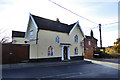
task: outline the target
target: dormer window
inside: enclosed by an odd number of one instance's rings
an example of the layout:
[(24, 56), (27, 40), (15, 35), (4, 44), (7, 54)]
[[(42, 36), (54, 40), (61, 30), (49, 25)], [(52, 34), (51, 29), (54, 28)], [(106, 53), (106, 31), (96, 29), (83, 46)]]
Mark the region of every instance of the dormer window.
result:
[(75, 43), (78, 43), (78, 37), (79, 36), (75, 35), (74, 40)]
[(60, 40), (59, 36), (56, 36), (56, 43), (59, 43), (60, 41)]
[(30, 33), (30, 40), (33, 40), (33, 30), (31, 30)]

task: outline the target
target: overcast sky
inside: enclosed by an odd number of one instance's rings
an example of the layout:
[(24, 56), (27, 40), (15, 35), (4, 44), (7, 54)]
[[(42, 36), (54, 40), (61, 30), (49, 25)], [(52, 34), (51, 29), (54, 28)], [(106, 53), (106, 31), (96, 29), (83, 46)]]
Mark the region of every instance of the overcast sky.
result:
[[(79, 19), (79, 22), (83, 30), (84, 34), (89, 36), (91, 28), (99, 26), (98, 25), (98, 24), (102, 24), (102, 25), (111, 23), (116, 22), (118, 22), (118, 1), (120, 0), (54, 0), (48, 1), (50, 0), (0, 0), (0, 38), (8, 36), (11, 36), (11, 30), (24, 31), (24, 32), (26, 31), (29, 17), (29, 13), (45, 18), (53, 20), (56, 20), (56, 18), (59, 18), (60, 22), (68, 24), (71, 24), (77, 22)], [(118, 37), (118, 24), (110, 24), (112, 25), (108, 25), (102, 26), (102, 33), (103, 47), (110, 46), (111, 47)], [(84, 17), (96, 23), (98, 23), (96, 24), (92, 23), (80, 17), (75, 15), (56, 5), (50, 1), (53, 1), (68, 9), (78, 14), (79, 15)], [(93, 29), (94, 35), (94, 37), (98, 39), (98, 47), (100, 43), (99, 40), (99, 28), (95, 28)]]

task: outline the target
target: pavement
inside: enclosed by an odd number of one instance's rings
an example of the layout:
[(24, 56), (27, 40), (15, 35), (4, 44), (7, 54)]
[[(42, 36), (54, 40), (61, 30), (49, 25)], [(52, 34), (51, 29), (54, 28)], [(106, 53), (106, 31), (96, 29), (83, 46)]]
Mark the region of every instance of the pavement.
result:
[(104, 58), (84, 58), (87, 59), (99, 61), (106, 62), (116, 63), (120, 64), (120, 59), (118, 58), (119, 59), (115, 58), (106, 59)]
[(83, 60), (90, 61), (93, 63), (105, 66), (109, 67), (120, 70), (119, 65), (120, 67), (120, 60), (119, 62), (120, 59), (98, 59), (90, 58), (86, 58)]
[(85, 64), (91, 63), (91, 61), (79, 60), (76, 60), (72, 61), (61, 61), (57, 62), (59, 61), (55, 62), (56, 61), (52, 62), (38, 62), (40, 61), (36, 62), (38, 61), (34, 62), (26, 62), (13, 64), (4, 64), (2, 65), (2, 69), (9, 69), (14, 68), (12, 69), (21, 68), (29, 67), (40, 66), (48, 66), (46, 67), (51, 66), (56, 66), (63, 65), (72, 64), (76, 63)]

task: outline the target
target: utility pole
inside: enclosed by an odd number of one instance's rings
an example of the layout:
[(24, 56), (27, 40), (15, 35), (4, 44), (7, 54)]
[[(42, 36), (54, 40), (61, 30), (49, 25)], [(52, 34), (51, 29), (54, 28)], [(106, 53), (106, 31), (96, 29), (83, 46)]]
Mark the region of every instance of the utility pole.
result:
[(102, 40), (101, 29), (101, 24), (99, 24), (99, 28), (100, 36), (100, 46), (102, 49)]

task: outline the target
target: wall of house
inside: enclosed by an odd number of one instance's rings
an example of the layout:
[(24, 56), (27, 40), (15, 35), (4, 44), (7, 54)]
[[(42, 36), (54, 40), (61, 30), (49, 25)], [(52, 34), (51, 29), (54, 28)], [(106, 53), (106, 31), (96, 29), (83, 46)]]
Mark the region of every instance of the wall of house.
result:
[[(30, 59), (39, 58), (48, 58), (57, 57), (61, 57), (62, 53), (62, 48), (59, 43), (56, 43), (56, 36), (59, 36), (60, 40), (60, 43), (68, 43), (72, 45), (73, 46), (68, 47), (70, 48), (70, 55), (71, 57), (76, 55), (73, 53), (75, 53), (74, 49), (75, 51), (75, 47), (78, 47), (79, 51), (78, 49), (79, 55), (76, 56), (82, 56), (82, 50), (84, 54), (84, 50), (80, 45), (80, 43), (84, 38), (82, 35), (80, 30), (78, 26), (73, 30), (74, 31), (70, 34), (72, 35), (69, 35), (66, 33), (57, 32), (53, 31), (43, 30), (39, 30), (38, 39), (38, 44), (34, 46), (35, 45), (29, 45), (31, 46), (30, 50), (31, 48), (30, 55)], [(49, 46), (52, 46), (54, 49), (54, 56), (48, 56), (47, 51)], [(77, 35), (78, 35), (78, 43), (75, 43), (74, 40), (74, 36)]]
[(38, 57), (38, 45), (36, 44), (31, 44), (30, 47), (30, 55), (29, 56), (31, 59), (38, 58), (37, 55)]
[[(28, 27), (27, 34), (26, 38), (27, 38), (29, 44), (36, 44), (36, 41), (37, 37), (35, 36), (37, 36), (36, 32), (37, 34), (37, 29), (31, 18), (30, 19)], [(33, 38), (34, 39), (30, 40), (30, 31), (32, 31), (33, 29)]]
[[(93, 52), (94, 48), (97, 48), (97, 40), (85, 39), (84, 40), (84, 56), (88, 58), (93, 58)], [(88, 43), (90, 40), (90, 46)]]

